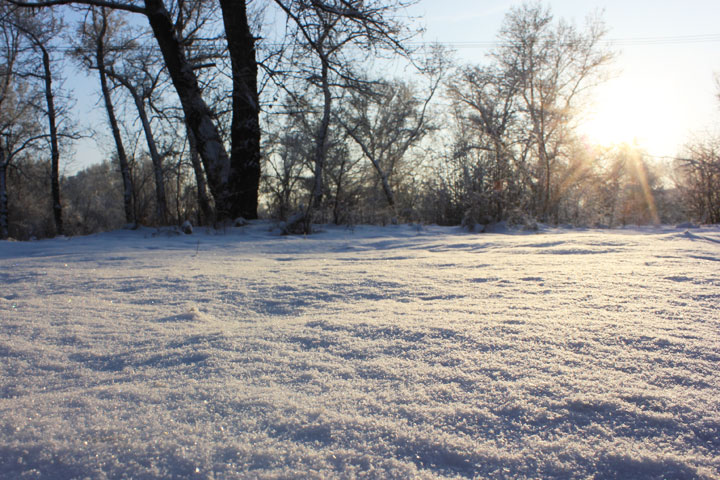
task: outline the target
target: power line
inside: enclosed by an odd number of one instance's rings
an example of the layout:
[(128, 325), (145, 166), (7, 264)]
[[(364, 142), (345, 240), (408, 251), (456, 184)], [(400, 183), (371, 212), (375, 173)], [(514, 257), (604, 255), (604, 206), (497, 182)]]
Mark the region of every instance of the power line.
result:
[[(630, 46), (653, 45), (673, 45), (688, 44), (711, 43), (720, 42), (720, 34), (699, 34), (695, 35), (666, 36), (650, 37), (630, 37), (605, 39), (600, 43), (610, 46)], [(504, 46), (510, 46), (511, 44), (498, 41), (457, 41), (445, 42), (441, 41), (435, 42), (420, 41), (408, 43), (413, 46), (427, 46), (433, 44), (459, 49), (489, 49)]]
[(623, 38), (615, 39), (609, 39), (604, 42), (613, 45), (667, 45), (682, 44), (709, 43), (720, 42), (720, 34), (701, 34), (697, 35), (672, 36), (652, 37)]
[[(630, 37), (606, 39), (600, 42), (607, 46), (659, 46), (693, 44), (712, 43), (720, 43), (720, 34), (698, 34), (694, 35), (667, 36), (647, 37)], [(503, 46), (510, 46), (510, 44), (498, 41), (412, 41), (406, 43), (410, 46), (417, 47), (424, 47), (434, 45), (439, 45), (455, 49), (490, 49)], [(77, 51), (94, 51), (93, 49), (80, 47), (64, 46), (52, 46), (47, 49), (53, 52), (66, 53)], [(263, 46), (272, 47), (276, 47), (282, 45), (278, 43), (267, 43)], [(0, 51), (4, 51), (7, 49), (0, 46)], [(193, 47), (193, 49), (199, 49), (203, 47)]]

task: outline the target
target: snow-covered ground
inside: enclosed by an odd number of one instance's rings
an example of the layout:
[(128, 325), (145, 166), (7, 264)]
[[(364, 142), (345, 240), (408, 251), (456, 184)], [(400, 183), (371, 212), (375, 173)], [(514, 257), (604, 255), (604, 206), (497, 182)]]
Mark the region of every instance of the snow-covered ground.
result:
[(182, 478), (215, 479), (238, 478), (720, 478), (720, 229), (543, 230), (539, 233), (472, 234), (451, 228), (406, 226), (331, 228), (311, 237), (284, 237), (270, 232), (269, 224), (259, 223), (222, 232), (176, 236), (148, 229), (26, 243), (0, 242), (0, 478)]

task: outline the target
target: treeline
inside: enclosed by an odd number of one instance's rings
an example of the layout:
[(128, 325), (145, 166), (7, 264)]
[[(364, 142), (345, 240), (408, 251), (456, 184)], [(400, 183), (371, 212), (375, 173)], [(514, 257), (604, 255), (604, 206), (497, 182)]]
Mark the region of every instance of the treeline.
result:
[[(600, 18), (590, 18), (582, 28), (557, 19), (538, 3), (509, 10), (495, 46), (482, 65), (458, 65), (444, 47), (418, 47), (418, 29), (408, 21), (403, 0), (272, 0), (248, 2), (185, 0), (42, 1), (0, 0), (2, 39), (0, 67), (0, 238), (25, 238), (83, 234), (134, 225), (217, 225), (261, 216), (282, 221), (287, 233), (310, 233), (313, 224), (424, 222), (480, 228), (501, 221), (531, 226), (536, 222), (598, 226), (696, 221), (720, 224), (720, 142), (708, 140), (691, 144), (682, 159), (661, 166), (630, 145), (605, 148), (589, 145), (574, 132), (577, 116), (614, 57), (603, 42), (605, 30)], [(107, 123), (89, 130), (79, 122), (61, 78), (74, 67), (97, 78), (97, 99)], [(75, 142), (88, 134), (95, 137), (108, 159), (70, 176), (61, 175), (63, 166), (71, 164)], [(388, 78), (382, 73), (403, 64), (403, 74)]]

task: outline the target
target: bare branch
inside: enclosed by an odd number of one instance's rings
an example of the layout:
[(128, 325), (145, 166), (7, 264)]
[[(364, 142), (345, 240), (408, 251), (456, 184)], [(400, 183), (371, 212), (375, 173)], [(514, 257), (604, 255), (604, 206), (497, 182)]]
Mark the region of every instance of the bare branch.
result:
[(135, 13), (141, 13), (145, 14), (147, 12), (145, 8), (134, 4), (130, 4), (117, 1), (107, 0), (46, 0), (33, 2), (18, 0), (5, 0), (12, 4), (21, 7), (35, 8), (78, 4), (122, 10)]

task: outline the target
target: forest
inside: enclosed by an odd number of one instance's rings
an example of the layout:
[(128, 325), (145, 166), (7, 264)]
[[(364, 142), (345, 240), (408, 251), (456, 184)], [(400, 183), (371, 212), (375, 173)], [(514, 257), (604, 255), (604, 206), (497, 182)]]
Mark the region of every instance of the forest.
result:
[[(404, 14), (413, 0), (76, 0), (0, 0), (0, 239), (28, 239), (78, 235), (136, 226), (235, 225), (259, 218), (276, 220), (287, 233), (311, 233), (314, 225), (331, 223), (341, 225), (413, 223), (460, 225), (477, 232), (499, 222), (531, 228), (537, 224), (607, 227), (683, 222), (720, 223), (720, 139), (708, 134), (691, 141), (677, 158), (659, 163), (636, 145), (594, 146), (576, 132), (579, 114), (597, 86), (607, 78), (616, 53), (606, 41), (607, 29), (600, 16), (590, 16), (582, 26), (555, 17), (549, 8), (534, 2), (510, 9), (483, 64), (461, 64), (447, 47), (422, 41), (422, 21)], [(80, 117), (67, 79), (75, 71), (95, 77), (97, 88), (82, 94), (95, 97), (103, 120), (92, 125)], [(106, 160), (67, 174), (79, 142), (95, 139)]]

